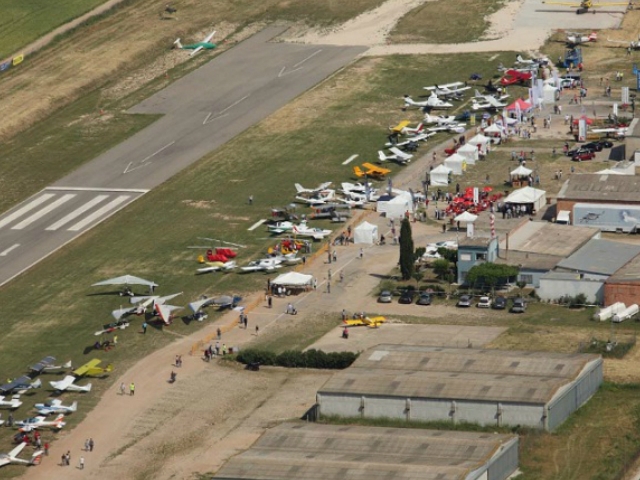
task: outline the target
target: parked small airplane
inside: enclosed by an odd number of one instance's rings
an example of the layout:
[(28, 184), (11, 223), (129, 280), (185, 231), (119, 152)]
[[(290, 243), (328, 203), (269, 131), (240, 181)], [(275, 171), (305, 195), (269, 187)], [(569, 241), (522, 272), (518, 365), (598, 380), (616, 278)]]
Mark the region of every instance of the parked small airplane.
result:
[(403, 111), (410, 107), (422, 108), (426, 110), (433, 109), (445, 109), (453, 107), (453, 104), (440, 100), (436, 94), (433, 91), (426, 101), (415, 102), (409, 95), (404, 95), (404, 106)]
[(303, 187), (300, 183), (296, 183), (294, 185), (298, 194), (309, 193), (317, 193), (328, 189), (329, 186), (331, 186), (332, 182), (323, 182), (325, 183), (321, 183), (318, 187), (311, 189)]
[(77, 411), (78, 402), (74, 401), (71, 405), (66, 406), (62, 404), (62, 400), (58, 399), (47, 400), (45, 403), (37, 403), (34, 407), (37, 412), (41, 415), (46, 416), (52, 414), (69, 414)]
[(455, 122), (455, 116), (442, 116), (444, 115), (437, 116), (433, 116), (428, 113), (426, 113), (423, 120), (425, 123), (442, 125), (451, 123)]
[(627, 41), (623, 41), (607, 39), (609, 41), (607, 42), (625, 44), (629, 49), (630, 47), (633, 51), (634, 50), (640, 49), (640, 35), (638, 39), (638, 40)]
[(39, 373), (65, 369), (71, 369), (71, 360), (62, 365), (54, 365), (55, 357), (51, 356), (47, 356), (37, 363), (29, 367), (30, 371), (36, 374), (41, 374)]
[[(615, 6), (628, 6), (630, 2), (602, 3), (595, 3), (591, 0), (583, 0), (579, 2), (563, 2), (549, 1), (543, 0), (542, 3), (547, 4), (554, 5), (569, 6), (567, 7), (577, 8), (576, 14), (583, 14), (588, 12), (592, 9)], [(605, 11), (601, 11), (604, 13), (617, 13), (619, 12)], [(596, 12), (594, 9), (593, 11), (594, 15)]]
[(59, 430), (65, 426), (64, 418), (64, 414), (59, 414), (54, 421), (47, 421), (45, 416), (39, 416), (33, 417), (20, 421), (15, 422), (14, 425), (16, 427), (22, 432), (29, 432), (41, 428), (50, 428), (53, 430)]
[(280, 258), (270, 257), (268, 258), (252, 261), (247, 265), (239, 268), (244, 272), (265, 271), (270, 272), (282, 267), (282, 261)]
[(110, 372), (113, 371), (113, 364), (109, 364), (104, 368), (98, 366), (103, 362), (98, 359), (92, 359), (72, 372), (76, 377), (91, 376), (101, 376)]
[(380, 150), (378, 152), (378, 158), (380, 162), (391, 161), (397, 162), (397, 163), (402, 165), (406, 165), (410, 162), (413, 157), (414, 156), (403, 151), (396, 147), (392, 147), (389, 149), (392, 155), (386, 155), (384, 151)]
[(541, 65), (545, 64), (549, 62), (549, 59), (546, 57), (535, 58), (529, 59), (524, 59), (521, 55), (517, 55), (516, 59), (516, 63), (522, 65)]
[(214, 31), (206, 37), (202, 42), (198, 42), (193, 44), (183, 45), (181, 44), (181, 40), (179, 37), (174, 43), (175, 48), (189, 50), (193, 50), (190, 54), (190, 56), (194, 56), (202, 50), (204, 49), (209, 50), (214, 49), (218, 46), (211, 41), (216, 32)]
[(569, 44), (573, 46), (585, 43), (593, 42), (597, 42), (597, 34), (595, 31), (587, 35), (582, 34), (577, 32), (567, 32), (566, 41)]
[(383, 316), (368, 317), (366, 315), (364, 318), (360, 317), (360, 318), (347, 319), (343, 321), (344, 324), (350, 326), (366, 326), (376, 328), (383, 323), (386, 322), (386, 318)]
[(609, 128), (593, 129), (589, 131), (592, 133), (603, 133), (610, 137), (621, 138), (627, 136), (627, 127), (620, 128)]
[(439, 126), (426, 129), (433, 134), (442, 131), (448, 131), (452, 133), (464, 133), (466, 129), (465, 126), (467, 125), (464, 123), (459, 123), (454, 123), (446, 124)]
[(208, 273), (218, 271), (223, 271), (227, 272), (232, 270), (237, 267), (237, 261), (230, 260), (226, 262), (203, 262), (208, 266), (197, 269), (198, 274)]
[(49, 381), (50, 384), (53, 389), (60, 392), (64, 391), (77, 392), (90, 392), (92, 387), (91, 382), (83, 386), (77, 385), (75, 384), (76, 378), (72, 375), (66, 375), (63, 380), (57, 381)]
[(20, 395), (15, 395), (9, 400), (4, 401), (5, 397), (6, 396), (0, 396), (0, 408), (4, 408), (13, 409), (19, 408), (22, 404), (23, 402), (19, 400)]
[(295, 196), (295, 199), (301, 203), (305, 203), (309, 205), (317, 205), (324, 204), (332, 200), (335, 194), (335, 190), (331, 189), (324, 189), (308, 192), (303, 192)]
[(510, 69), (505, 72), (505, 76), (500, 79), (500, 85), (507, 86), (517, 84), (524, 84), (532, 79), (532, 72), (522, 72), (514, 69)]
[(290, 221), (282, 221), (268, 226), (268, 231), (271, 233), (278, 234), (292, 231), (294, 223)]
[(471, 88), (463, 82), (453, 82), (448, 84), (440, 85), (435, 84), (434, 86), (424, 87), (424, 89), (433, 92), (437, 95), (447, 98), (456, 99), (462, 99), (462, 92), (467, 90)]
[(8, 453), (0, 453), (0, 467), (11, 464), (18, 464), (31, 466), (32, 465), (38, 465), (44, 452), (45, 451), (40, 450), (36, 451), (32, 454), (31, 459), (27, 460), (18, 458), (18, 456), (27, 445), (28, 444), (24, 442), (22, 442), (14, 448)]
[(342, 185), (342, 193), (350, 199), (354, 201), (361, 201), (365, 202), (369, 201), (374, 202), (378, 200), (379, 196), (376, 190), (369, 185), (368, 188), (361, 184), (353, 184), (345, 182)]
[(357, 166), (353, 167), (354, 174), (359, 178), (367, 177), (383, 179), (387, 174), (391, 173), (391, 170), (379, 167), (367, 162), (362, 164), (362, 168)]
[(322, 240), (325, 236), (331, 235), (332, 231), (330, 230), (311, 227), (308, 227), (305, 221), (303, 221), (293, 227), (293, 234), (296, 235), (310, 237), (314, 238), (316, 240)]
[(223, 295), (218, 297), (206, 298), (189, 303), (189, 307), (194, 314), (197, 314), (200, 310), (209, 306), (217, 306), (221, 310), (228, 308), (235, 308), (242, 299), (242, 297), (234, 295), (233, 296), (227, 295)]
[[(499, 99), (491, 95), (483, 95), (476, 90), (476, 94), (472, 101), (472, 109), (474, 110), (483, 109), (494, 110), (506, 107), (507, 104), (499, 101), (509, 96), (504, 96), (499, 98)], [(484, 100), (483, 104), (477, 99), (480, 98)]]
[(42, 383), (40, 379), (34, 381), (28, 376), (24, 375), (14, 380), (8, 382), (0, 387), (0, 393), (7, 394), (12, 392), (23, 393), (30, 389), (39, 388), (41, 387)]

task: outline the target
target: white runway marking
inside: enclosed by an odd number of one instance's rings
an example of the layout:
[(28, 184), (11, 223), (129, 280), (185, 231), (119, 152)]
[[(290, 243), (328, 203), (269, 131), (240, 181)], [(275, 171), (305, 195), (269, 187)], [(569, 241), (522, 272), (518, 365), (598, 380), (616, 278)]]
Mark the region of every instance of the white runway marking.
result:
[(28, 204), (1, 220), (0, 221), (0, 228), (1, 228), (30, 211), (51, 198), (55, 196), (54, 194), (44, 194), (38, 197)]
[(292, 67), (291, 66), (292, 70), (285, 72), (287, 68), (286, 66), (282, 67), (278, 75), (278, 79), (282, 77), (303, 69), (301, 65), (312, 58), (323, 51), (320, 49), (310, 55), (301, 61), (296, 64)]
[(155, 152), (145, 158), (141, 161), (139, 166), (133, 168), (129, 168), (133, 165), (134, 162), (130, 162), (127, 166), (123, 172), (123, 174), (133, 171), (146, 166), (150, 164), (152, 162), (146, 163), (145, 162), (161, 152), (176, 143), (174, 142), (176, 141), (172, 141)]
[(219, 112), (217, 112), (215, 117), (210, 119), (214, 112), (209, 113), (203, 122), (203, 125), (218, 119), (228, 116), (228, 111), (242, 102), (247, 99), (251, 95), (246, 95), (246, 96), (238, 100)]
[(267, 221), (266, 219), (262, 219), (252, 225), (249, 229), (248, 227), (248, 231), (251, 231), (255, 229)]
[(346, 165), (353, 161), (354, 160), (359, 156), (358, 154), (354, 154), (341, 164), (344, 165)]
[(6, 256), (12, 251), (20, 246), (20, 244), (15, 244), (13, 245), (0, 253), (0, 256)]
[(46, 228), (45, 230), (50, 231), (54, 231), (58, 229), (67, 223), (73, 220), (96, 205), (109, 197), (108, 195), (98, 195), (85, 204), (70, 213), (58, 221)]
[(319, 49), (298, 63), (293, 66), (293, 68), (297, 68), (298, 67), (318, 54), (322, 52), (322, 49)]
[(79, 191), (102, 192), (119, 192), (142, 193), (147, 193), (151, 190), (147, 189), (138, 189), (116, 188), (87, 187), (75, 187), (53, 186), (49, 186), (44, 190), (59, 191)]
[(64, 195), (27, 218), (11, 228), (13, 230), (19, 230), (23, 229), (32, 223), (36, 221), (76, 196), (76, 194), (66, 194)]
[(130, 196), (126, 195), (121, 195), (107, 204), (102, 207), (86, 217), (79, 222), (67, 229), (70, 231), (76, 231), (80, 230), (88, 225), (94, 221), (130, 198)]

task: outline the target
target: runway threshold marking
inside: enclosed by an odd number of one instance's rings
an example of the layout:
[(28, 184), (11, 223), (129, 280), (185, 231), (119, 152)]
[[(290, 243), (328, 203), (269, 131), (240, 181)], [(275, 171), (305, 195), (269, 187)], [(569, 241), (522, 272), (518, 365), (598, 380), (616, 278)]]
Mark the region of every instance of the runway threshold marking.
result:
[(28, 212), (55, 196), (55, 194), (43, 194), (32, 201), (23, 207), (1, 220), (0, 221), (0, 228), (1, 228)]
[(224, 117), (228, 116), (228, 111), (232, 108), (236, 106), (248, 98), (251, 95), (249, 94), (244, 97), (238, 100), (227, 107), (221, 111), (216, 113), (216, 116), (213, 118), (209, 118), (213, 115), (213, 111), (209, 113), (203, 122), (203, 125)]
[(358, 154), (354, 154), (341, 164), (344, 165), (346, 165), (353, 161), (354, 160), (359, 156)]
[(6, 256), (12, 251), (20, 246), (21, 245), (17, 243), (15, 244), (1, 252), (0, 251), (0, 256), (4, 257), (5, 256)]
[(255, 229), (267, 221), (266, 219), (262, 219), (254, 223), (250, 228), (249, 226), (248, 231), (251, 231)]
[(128, 195), (121, 195), (107, 204), (102, 207), (75, 224), (68, 229), (70, 231), (76, 231), (80, 230), (88, 225), (94, 221), (101, 216), (105, 214), (130, 198), (132, 198)]
[(22, 221), (13, 227), (12, 226), (12, 230), (21, 230), (44, 216), (65, 203), (75, 197), (76, 197), (76, 194), (65, 194), (37, 212)]
[(278, 75), (278, 79), (289, 74), (293, 73), (302, 69), (301, 65), (312, 58), (323, 51), (321, 50), (323, 49), (319, 49), (301, 61), (294, 65), (293, 64), (292, 70), (289, 71), (285, 73), (285, 71), (287, 68), (286, 66), (282, 67)]
[(168, 144), (162, 147), (158, 150), (145, 158), (140, 162), (140, 165), (132, 168), (130, 168), (134, 162), (130, 162), (122, 173), (125, 174), (136, 170), (140, 168), (145, 167), (151, 164), (151, 162), (145, 164), (145, 162), (166, 149), (175, 144), (175, 141), (173, 141)]
[(67, 223), (73, 220), (96, 205), (109, 197), (108, 195), (98, 195), (85, 204), (81, 206), (64, 217), (58, 221), (44, 229), (50, 231), (54, 231), (65, 225)]

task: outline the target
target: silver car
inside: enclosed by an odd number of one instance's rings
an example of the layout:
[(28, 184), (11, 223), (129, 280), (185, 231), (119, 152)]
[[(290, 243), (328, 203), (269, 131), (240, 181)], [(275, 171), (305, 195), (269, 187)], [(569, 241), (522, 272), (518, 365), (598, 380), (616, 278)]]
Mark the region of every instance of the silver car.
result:
[(392, 295), (390, 291), (382, 291), (378, 298), (378, 303), (391, 303), (392, 301)]

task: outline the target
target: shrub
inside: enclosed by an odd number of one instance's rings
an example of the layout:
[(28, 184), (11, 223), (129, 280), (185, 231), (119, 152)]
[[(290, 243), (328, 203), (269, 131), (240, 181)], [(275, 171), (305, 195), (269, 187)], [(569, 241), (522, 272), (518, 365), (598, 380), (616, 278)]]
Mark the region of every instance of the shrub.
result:
[(351, 365), (357, 357), (357, 354), (350, 352), (332, 352), (328, 353), (320, 350), (311, 349), (306, 351), (294, 350), (287, 350), (277, 355), (269, 351), (254, 349), (246, 349), (237, 354), (236, 360), (244, 364), (259, 363), (262, 365), (275, 365), (290, 368), (344, 369)]

